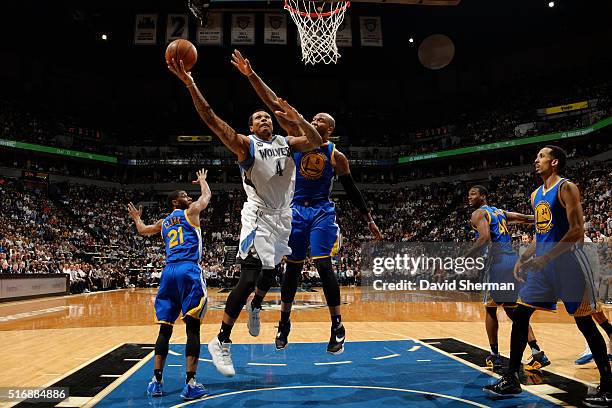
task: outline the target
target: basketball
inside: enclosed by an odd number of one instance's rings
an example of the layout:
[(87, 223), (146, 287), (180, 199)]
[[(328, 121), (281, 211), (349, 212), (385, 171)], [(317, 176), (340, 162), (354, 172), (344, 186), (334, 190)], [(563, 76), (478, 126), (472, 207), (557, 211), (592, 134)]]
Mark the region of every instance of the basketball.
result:
[(190, 41), (183, 39), (178, 39), (171, 42), (166, 49), (165, 55), (165, 59), (168, 65), (171, 61), (173, 57), (178, 64), (181, 59), (183, 61), (184, 67), (187, 72), (191, 70), (195, 64), (197, 60), (197, 52), (196, 48)]

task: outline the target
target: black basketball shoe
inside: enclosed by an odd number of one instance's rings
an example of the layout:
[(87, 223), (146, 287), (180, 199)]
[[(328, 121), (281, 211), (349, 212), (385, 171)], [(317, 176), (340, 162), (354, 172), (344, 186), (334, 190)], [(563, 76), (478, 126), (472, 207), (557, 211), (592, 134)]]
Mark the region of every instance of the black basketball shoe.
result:
[(584, 405), (595, 408), (604, 407), (612, 407), (612, 393), (606, 391), (602, 391), (598, 386), (597, 391), (594, 395), (588, 395), (583, 401)]
[(483, 388), (483, 391), (488, 394), (495, 397), (509, 397), (519, 395), (522, 391), (519, 379), (516, 374), (506, 374), (499, 379), (494, 384), (488, 385)]
[(288, 336), (290, 332), (291, 326), (290, 320), (285, 323), (279, 321), (278, 329), (277, 334), (275, 340), (275, 345), (277, 350), (282, 350), (286, 348), (288, 344)]
[(345, 331), (344, 327), (342, 323), (335, 328), (332, 326), (330, 339), (327, 348), (327, 352), (336, 355), (340, 354), (344, 351), (345, 335)]

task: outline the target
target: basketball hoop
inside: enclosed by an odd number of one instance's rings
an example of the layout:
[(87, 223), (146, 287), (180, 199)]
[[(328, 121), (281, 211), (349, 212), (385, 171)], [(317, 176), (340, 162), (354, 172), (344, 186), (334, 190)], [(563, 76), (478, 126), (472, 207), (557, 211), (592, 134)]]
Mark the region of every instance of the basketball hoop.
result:
[(289, 12), (298, 29), (301, 42), (302, 56), (302, 60), (307, 64), (326, 63), (324, 64), (336, 63), (340, 56), (336, 42), (336, 37), (338, 28), (343, 22), (346, 10), (350, 7), (350, 0), (285, 0), (285, 4), (284, 8)]

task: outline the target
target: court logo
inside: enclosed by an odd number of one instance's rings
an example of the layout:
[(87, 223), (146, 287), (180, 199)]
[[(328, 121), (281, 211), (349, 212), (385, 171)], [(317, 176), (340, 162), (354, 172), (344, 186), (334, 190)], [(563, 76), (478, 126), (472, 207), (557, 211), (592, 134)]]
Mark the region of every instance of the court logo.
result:
[(543, 200), (537, 203), (535, 210), (535, 225), (537, 233), (542, 234), (549, 232), (553, 228), (552, 219), (552, 214), (549, 202)]
[(302, 157), (300, 165), (300, 174), (306, 179), (311, 180), (315, 180), (319, 179), (322, 175), (325, 168), (327, 158), (322, 152), (312, 151), (307, 153)]

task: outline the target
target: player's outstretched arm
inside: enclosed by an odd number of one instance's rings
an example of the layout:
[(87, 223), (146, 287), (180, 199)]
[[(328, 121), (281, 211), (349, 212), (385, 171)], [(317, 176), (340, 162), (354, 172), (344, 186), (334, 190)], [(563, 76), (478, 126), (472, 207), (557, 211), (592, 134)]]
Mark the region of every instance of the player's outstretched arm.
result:
[[(260, 98), (268, 108), (274, 112), (282, 109), (277, 95), (258, 75), (252, 68), (248, 59), (244, 58), (240, 51), (234, 50), (231, 63), (238, 69), (238, 71), (248, 78), (250, 83)], [(299, 127), (283, 118), (275, 115), (280, 125), (288, 134), (293, 135), (301, 134)]]
[(212, 194), (208, 184), (206, 180), (207, 174), (207, 170), (201, 169), (196, 173), (197, 179), (191, 183), (195, 184), (199, 184), (201, 189), (201, 194), (198, 200), (192, 203), (187, 210), (187, 216), (189, 220), (193, 225), (200, 226), (200, 213), (209, 205)]
[(196, 109), (200, 117), (208, 126), (221, 140), (227, 148), (235, 154), (240, 162), (245, 160), (248, 157), (250, 141), (246, 136), (239, 134), (229, 125), (215, 114), (195, 83), (190, 73), (185, 71), (183, 61), (176, 61), (172, 59), (167, 68), (184, 83), (189, 91)]
[(298, 113), (296, 109), (291, 106), (286, 100), (279, 98), (280, 110), (275, 111), (275, 115), (295, 124), (304, 136), (288, 136), (288, 142), (292, 149), (303, 152), (312, 150), (318, 147), (323, 143), (323, 139), (314, 126), (303, 118), (303, 116)]
[(140, 206), (137, 209), (131, 201), (128, 205), (128, 212), (131, 217), (134, 221), (138, 232), (140, 235), (147, 236), (158, 234), (161, 232), (163, 219), (158, 220), (155, 224), (147, 225), (141, 220), (142, 210), (142, 206)]
[(358, 210), (368, 224), (368, 228), (376, 240), (382, 239), (381, 232), (374, 221), (362, 195), (355, 183), (350, 172), (350, 167), (349, 162), (345, 155), (338, 150), (334, 150), (332, 158), (332, 165), (336, 174), (344, 189), (352, 203)]
[(506, 217), (508, 223), (522, 223), (529, 224), (534, 222), (534, 215), (529, 215), (513, 212), (511, 212), (505, 211)]
[(489, 223), (486, 216), (486, 211), (478, 209), (472, 213), (470, 222), (477, 230), (479, 235), (473, 245), (464, 256), (465, 258), (472, 257), (475, 255), (479, 255), (483, 247), (487, 245), (491, 240), (490, 230)]

